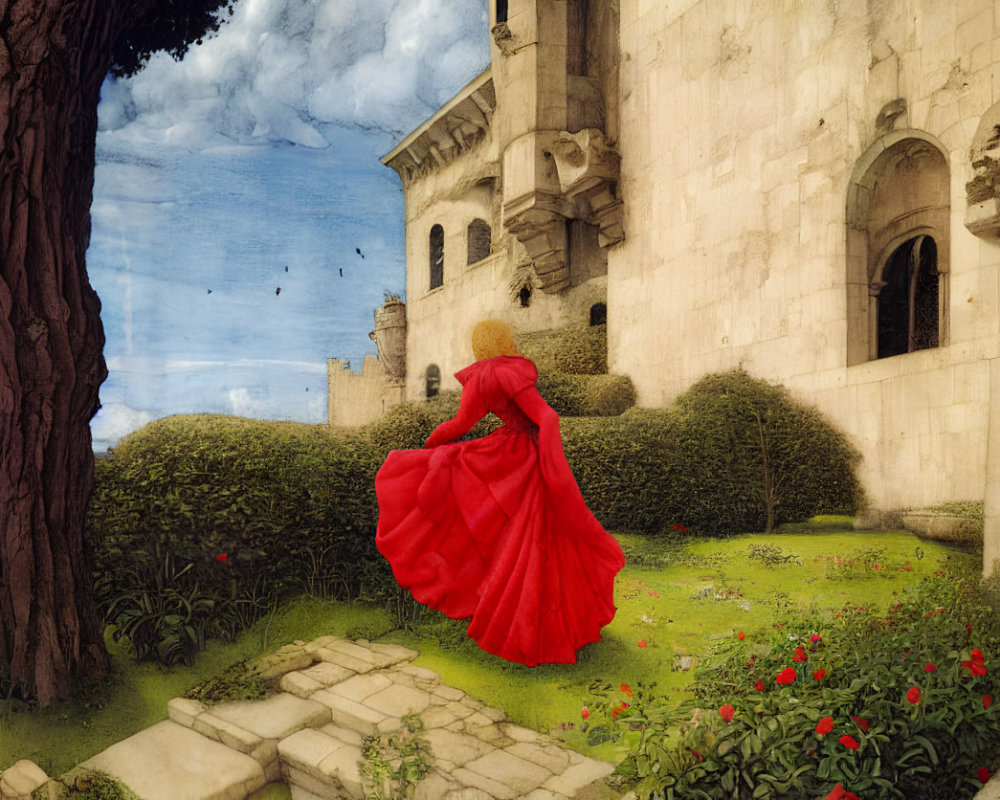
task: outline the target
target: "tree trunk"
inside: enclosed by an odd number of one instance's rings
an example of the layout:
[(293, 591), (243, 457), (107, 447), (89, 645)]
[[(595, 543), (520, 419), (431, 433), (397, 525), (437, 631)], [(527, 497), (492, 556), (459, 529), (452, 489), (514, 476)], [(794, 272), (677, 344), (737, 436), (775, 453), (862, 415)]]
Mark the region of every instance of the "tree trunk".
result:
[(99, 407), (98, 390), (107, 373), (102, 353), (104, 339), (98, 299), (86, 276), (85, 255), (89, 242), (99, 91), (110, 64), (117, 0), (0, 0), (0, 686), (8, 679), (11, 691), (47, 705), (67, 696), (78, 678), (103, 676), (110, 664), (103, 642), (103, 626), (95, 608), (89, 558), (84, 541), (85, 512), (93, 486), (93, 459), (89, 422)]

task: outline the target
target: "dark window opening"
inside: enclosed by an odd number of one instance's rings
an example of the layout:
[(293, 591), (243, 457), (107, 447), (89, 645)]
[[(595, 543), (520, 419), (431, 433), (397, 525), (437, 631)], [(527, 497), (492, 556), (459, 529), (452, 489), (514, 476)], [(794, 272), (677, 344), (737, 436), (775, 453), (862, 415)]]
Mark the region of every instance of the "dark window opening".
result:
[(907, 241), (894, 251), (888, 260), (882, 274), (883, 285), (878, 296), (878, 357), (882, 358), (939, 346), (939, 276), (937, 266), (937, 250), (934, 240), (928, 236), (919, 236)]
[(496, 5), (496, 23), (506, 22), (508, 18), (508, 0), (497, 0)]
[(595, 303), (590, 310), (590, 326), (594, 326), (606, 324), (606, 303)]
[(430, 289), (437, 288), (443, 284), (444, 245), (444, 232), (441, 225), (436, 224), (431, 228), (430, 235)]
[(521, 307), (529, 307), (532, 294), (532, 292), (530, 285), (526, 284), (520, 289), (518, 296), (519, 298)]
[(439, 394), (441, 381), (440, 370), (437, 365), (431, 364), (426, 371), (425, 382), (426, 390), (425, 394), (428, 399)]
[(467, 264), (471, 265), (489, 256), (491, 249), (491, 229), (489, 224), (481, 219), (475, 219), (467, 228)]

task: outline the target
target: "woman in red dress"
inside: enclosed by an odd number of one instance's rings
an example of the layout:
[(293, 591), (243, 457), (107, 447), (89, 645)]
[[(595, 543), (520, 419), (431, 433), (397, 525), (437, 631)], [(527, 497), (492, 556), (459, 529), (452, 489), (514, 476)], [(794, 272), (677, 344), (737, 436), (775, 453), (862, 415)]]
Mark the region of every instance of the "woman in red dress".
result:
[[(600, 639), (600, 629), (614, 617), (613, 580), (625, 561), (620, 547), (588, 510), (563, 453), (557, 413), (538, 395), (535, 364), (517, 353), (510, 329), (502, 322), (490, 320), (478, 324), (473, 331), (473, 350), (478, 361), (455, 374), (464, 387), (457, 416), (437, 427), (421, 450), (391, 451), (375, 479), (380, 512), (375, 544), (390, 563), (397, 581), (418, 601), (457, 619), (471, 618), (467, 633), (487, 652), (528, 665), (575, 662), (578, 648)], [(455, 442), (491, 410), (505, 424), (484, 438)]]

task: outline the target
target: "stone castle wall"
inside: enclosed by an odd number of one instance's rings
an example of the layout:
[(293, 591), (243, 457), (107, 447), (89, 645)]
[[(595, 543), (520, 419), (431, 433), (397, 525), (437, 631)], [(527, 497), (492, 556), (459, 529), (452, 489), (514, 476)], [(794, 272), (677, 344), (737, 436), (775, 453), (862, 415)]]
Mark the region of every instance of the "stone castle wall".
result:
[[(992, 0), (757, 4), (702, 1), (621, 0), (619, 141), (626, 238), (608, 253), (609, 369), (632, 376), (642, 406), (662, 406), (705, 373), (740, 365), (756, 376), (783, 383), (802, 399), (817, 404), (847, 432), (864, 455), (862, 475), (873, 504), (886, 509), (984, 497), (991, 376), (996, 382), (1000, 321), (1000, 242), (967, 230), (965, 185), (974, 175), (969, 152), (981, 118), (1000, 98), (1000, 18)], [(877, 208), (853, 208), (871, 199), (870, 167), (892, 148), (913, 140), (944, 165), (942, 235), (949, 242), (941, 261), (941, 346), (881, 359), (870, 358), (872, 312), (864, 261)], [(899, 179), (900, 192), (919, 190)], [(879, 224), (906, 224), (902, 215)]]

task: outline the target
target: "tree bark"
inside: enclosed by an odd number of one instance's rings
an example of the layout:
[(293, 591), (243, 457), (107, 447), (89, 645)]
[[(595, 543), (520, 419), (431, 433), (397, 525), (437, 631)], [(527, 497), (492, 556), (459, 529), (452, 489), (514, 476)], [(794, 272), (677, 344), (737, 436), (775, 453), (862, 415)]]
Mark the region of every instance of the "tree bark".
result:
[(90, 562), (84, 540), (85, 511), (93, 486), (93, 456), (89, 422), (99, 407), (98, 390), (107, 373), (102, 353), (104, 340), (99, 301), (86, 275), (85, 254), (89, 243), (99, 92), (110, 65), (116, 20), (121, 14), (118, 0), (0, 0), (0, 685), (9, 682), (9, 691), (47, 705), (67, 696), (79, 678), (103, 676), (110, 664), (103, 642), (103, 625), (95, 609)]

